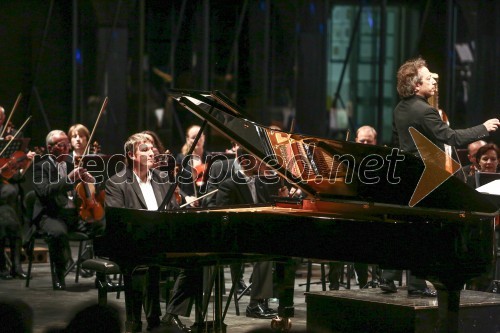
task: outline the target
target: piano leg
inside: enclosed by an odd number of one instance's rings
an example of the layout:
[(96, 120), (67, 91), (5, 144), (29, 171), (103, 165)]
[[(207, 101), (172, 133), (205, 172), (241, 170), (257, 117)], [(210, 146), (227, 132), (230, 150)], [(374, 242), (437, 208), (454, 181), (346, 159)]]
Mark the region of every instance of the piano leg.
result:
[(142, 330), (141, 312), (142, 302), (142, 293), (138, 293), (134, 289), (133, 275), (131, 269), (122, 269), (123, 278), (124, 286), (125, 302), (126, 312), (126, 322), (125, 326), (126, 332), (141, 332)]
[(294, 317), (294, 295), (295, 273), (297, 266), (297, 262), (293, 258), (286, 261), (277, 261), (275, 273), (277, 286), (277, 290), (279, 302), (278, 311), (278, 318), (272, 320), (271, 325), (272, 329), (284, 332), (289, 331), (291, 327), (291, 322), (290, 318)]
[(439, 321), (439, 333), (457, 333), (458, 331), (459, 316), (460, 294), (461, 287), (453, 288), (441, 288), (436, 285), (438, 301)]

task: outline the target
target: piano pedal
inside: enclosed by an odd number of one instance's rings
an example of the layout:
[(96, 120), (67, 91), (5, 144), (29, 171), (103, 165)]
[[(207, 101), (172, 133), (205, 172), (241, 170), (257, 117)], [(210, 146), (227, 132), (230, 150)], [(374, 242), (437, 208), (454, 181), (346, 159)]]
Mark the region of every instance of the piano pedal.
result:
[(271, 324), (271, 329), (275, 331), (284, 332), (289, 332), (291, 329), (292, 325), (291, 320), (290, 318), (281, 317), (277, 317), (272, 319)]

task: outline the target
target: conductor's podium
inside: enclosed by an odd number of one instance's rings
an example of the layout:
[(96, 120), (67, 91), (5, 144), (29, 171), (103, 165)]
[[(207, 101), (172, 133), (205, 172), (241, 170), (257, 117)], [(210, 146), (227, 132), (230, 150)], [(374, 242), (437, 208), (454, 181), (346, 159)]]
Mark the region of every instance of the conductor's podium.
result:
[[(338, 333), (357, 332), (426, 333), (439, 331), (438, 306), (437, 298), (407, 297), (407, 290), (403, 288), (392, 294), (383, 294), (379, 288), (373, 289), (314, 292), (306, 293), (307, 313), (307, 332), (334, 332)], [(459, 332), (468, 333), (500, 332), (500, 294), (472, 291), (466, 290), (461, 292), (459, 319)]]

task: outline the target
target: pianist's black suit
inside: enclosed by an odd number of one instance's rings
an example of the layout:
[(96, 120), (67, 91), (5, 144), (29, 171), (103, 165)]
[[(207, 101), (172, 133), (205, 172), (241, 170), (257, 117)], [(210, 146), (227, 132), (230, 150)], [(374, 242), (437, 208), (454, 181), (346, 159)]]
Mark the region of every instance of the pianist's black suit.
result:
[[(149, 267), (147, 275), (134, 275), (132, 281), (125, 280), (124, 282), (132, 285), (133, 291), (133, 296), (130, 308), (126, 308), (127, 314), (127, 318), (133, 318), (132, 322), (127, 324), (127, 328), (133, 331), (140, 331), (141, 323), (141, 312), (142, 300), (144, 300), (144, 309), (149, 323), (154, 326), (156, 321), (159, 325), (159, 316), (161, 315), (159, 295), (159, 266)], [(138, 209), (148, 209), (141, 190), (133, 172), (129, 167), (109, 179), (106, 183), (106, 190), (105, 203), (106, 207), (120, 207)], [(160, 205), (170, 186), (162, 176), (158, 170), (152, 170), (152, 186), (158, 205)], [(169, 209), (178, 207), (177, 203), (173, 198), (168, 207)], [(146, 280), (148, 283), (147, 290), (143, 290)]]

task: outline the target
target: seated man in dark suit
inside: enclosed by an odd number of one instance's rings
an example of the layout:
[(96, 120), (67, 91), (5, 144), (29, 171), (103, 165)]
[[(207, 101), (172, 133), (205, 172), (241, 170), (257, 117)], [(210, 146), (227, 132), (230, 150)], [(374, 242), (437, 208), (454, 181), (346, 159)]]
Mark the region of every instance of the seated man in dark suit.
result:
[(40, 160), (34, 165), (34, 189), (38, 199), (35, 203), (33, 216), (41, 216), (40, 227), (47, 235), (50, 256), (55, 264), (55, 277), (54, 288), (58, 290), (65, 289), (65, 277), (67, 258), (68, 239), (67, 234), (69, 230), (77, 230), (79, 226), (78, 212), (74, 202), (74, 188), (77, 182), (82, 181), (93, 183), (95, 179), (83, 168), (79, 167), (75, 168), (69, 155), (70, 143), (68, 138), (64, 131), (58, 130), (52, 130), (46, 137), (47, 154), (42, 156)]
[[(280, 187), (280, 183), (278, 178), (274, 176), (274, 181), (264, 182), (257, 176), (262, 174), (264, 164), (261, 164), (256, 158), (240, 148), (237, 151), (237, 160), (241, 168), (234, 173), (220, 184), (216, 199), (217, 206), (221, 206), (242, 204), (263, 203), (271, 201), (271, 195), (288, 195), (287, 187)], [(259, 262), (254, 265), (252, 277), (252, 288), (250, 294), (250, 302), (246, 310), (246, 316), (250, 317), (266, 319), (272, 318), (278, 315), (276, 311), (268, 307), (266, 300), (273, 297), (272, 261)]]

